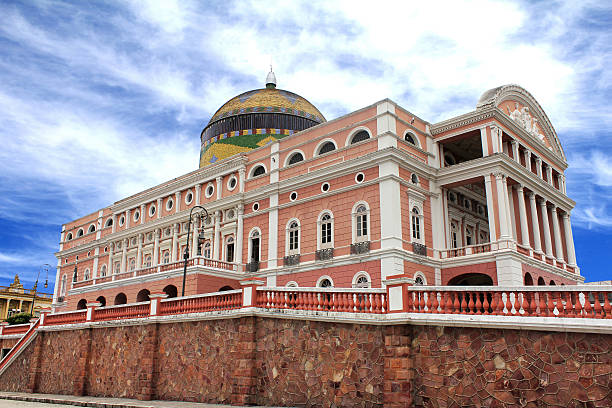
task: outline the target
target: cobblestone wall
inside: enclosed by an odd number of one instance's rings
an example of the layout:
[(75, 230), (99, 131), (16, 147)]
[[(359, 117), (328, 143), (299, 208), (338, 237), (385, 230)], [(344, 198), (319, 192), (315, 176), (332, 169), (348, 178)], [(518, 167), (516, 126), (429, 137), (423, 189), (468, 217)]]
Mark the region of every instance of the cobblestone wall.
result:
[(402, 325), (382, 326), (249, 317), (243, 318), (99, 328), (56, 332), (40, 332), (36, 338), (0, 377), (0, 390), (131, 397), (142, 399), (178, 399), (202, 402), (287, 406), (388, 407), (612, 407), (612, 335)]

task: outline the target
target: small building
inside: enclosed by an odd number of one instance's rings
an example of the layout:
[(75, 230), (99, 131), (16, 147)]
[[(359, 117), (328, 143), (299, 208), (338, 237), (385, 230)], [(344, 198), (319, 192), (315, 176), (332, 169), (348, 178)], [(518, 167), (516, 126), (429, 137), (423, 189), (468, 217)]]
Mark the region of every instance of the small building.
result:
[(35, 316), (39, 315), (42, 308), (48, 308), (52, 306), (53, 295), (39, 292), (34, 289), (25, 289), (20, 282), (18, 275), (15, 275), (14, 282), (7, 286), (0, 286), (0, 319), (4, 320), (14, 314), (22, 312), (32, 312), (32, 303), (34, 303), (33, 312)]

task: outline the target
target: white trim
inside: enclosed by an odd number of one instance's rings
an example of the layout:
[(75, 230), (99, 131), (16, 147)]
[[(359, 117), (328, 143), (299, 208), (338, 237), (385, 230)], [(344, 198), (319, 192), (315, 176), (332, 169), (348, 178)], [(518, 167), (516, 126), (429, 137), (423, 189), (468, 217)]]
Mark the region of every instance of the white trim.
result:
[[(326, 193), (330, 191), (331, 189), (331, 184), (328, 182), (323, 182), (321, 185), (321, 191), (322, 193)], [(327, 190), (324, 189), (324, 186), (327, 185)]]
[[(185, 192), (185, 196), (184, 201), (186, 205), (190, 205), (193, 202), (194, 198), (194, 193), (191, 188)], [(189, 201), (188, 199), (189, 195), (191, 195), (191, 199)]]
[[(365, 174), (363, 172), (359, 172), (355, 174), (355, 182), (358, 184), (360, 184), (364, 182), (366, 178), (365, 179)], [(362, 181), (358, 181), (357, 179), (358, 175), (361, 175), (359, 174), (363, 175), (363, 179)]]
[[(236, 175), (234, 174), (233, 174), (229, 176), (226, 185), (228, 190), (231, 191), (235, 190), (238, 185), (238, 179)], [(235, 184), (232, 188), (230, 184), (232, 180), (235, 180)]]
[[(409, 144), (417, 147), (422, 149), (420, 141), (418, 137), (415, 132), (411, 129), (406, 129), (403, 134), (402, 140)], [(411, 134), (411, 135), (415, 141), (415, 143), (413, 144), (405, 140), (407, 134)]]
[[(301, 244), (301, 224), (299, 218), (290, 218), (286, 224), (285, 230), (286, 234), (285, 245), (285, 256), (294, 255), (300, 254)], [(298, 236), (297, 249), (290, 250), (289, 248), (290, 226), (293, 222), (297, 222), (298, 228), (297, 227)]]
[[(366, 201), (360, 200), (353, 205), (351, 212), (352, 235), (352, 239), (351, 243), (355, 243), (367, 241), (370, 241), (371, 223), (371, 213), (369, 204)], [(361, 237), (357, 237), (357, 209), (360, 205), (364, 205), (366, 209), (367, 223), (367, 234)]]
[(138, 222), (140, 219), (141, 214), (140, 213), (139, 209), (136, 209), (134, 212), (132, 217), (133, 217), (134, 222)]
[(284, 286), (287, 288), (295, 288), (299, 287), (298, 283), (295, 281), (290, 281)]
[(335, 287), (333, 279), (328, 275), (323, 275), (319, 277), (316, 283), (316, 287), (319, 288), (322, 281), (326, 279), (330, 281), (332, 286), (330, 287)]
[[(174, 206), (174, 199), (170, 196), (168, 196), (166, 200), (165, 206), (166, 210), (167, 211), (171, 211)], [(171, 203), (173, 204), (170, 204)]]
[[(284, 163), (284, 167), (288, 167), (296, 165), (302, 162), (306, 161), (306, 154), (300, 149), (294, 149), (289, 152), (285, 158)], [(290, 160), (296, 153), (300, 153), (301, 154), (303, 158), (300, 162), (289, 165)]]
[[(289, 195), (289, 200), (292, 202), (296, 201), (299, 197), (298, 193), (296, 192), (298, 191), (292, 191)], [(291, 197), (295, 192), (295, 198), (291, 198)]]
[(259, 244), (259, 253), (258, 258), (260, 262), (262, 260), (261, 255), (262, 241), (263, 241), (261, 229), (258, 227), (253, 227), (250, 231), (248, 235), (248, 243), (247, 248), (248, 246), (248, 251), (247, 256), (248, 262), (252, 262), (251, 251), (252, 253), (252, 239), (251, 239), (254, 232), (258, 232)]
[(84, 237), (85, 233), (83, 228), (79, 228), (77, 231), (76, 236), (76, 238)]
[[(97, 230), (96, 225), (97, 224), (94, 223), (90, 224), (87, 230), (87, 234), (95, 233)], [(93, 227), (93, 231), (90, 231), (92, 227)]]
[[(212, 197), (214, 194), (214, 190), (215, 188), (214, 183), (210, 182), (209, 182), (206, 187), (204, 191), (205, 191), (205, 197), (208, 198)], [(208, 192), (210, 187), (212, 187), (212, 190), (210, 194)]]
[[(323, 209), (319, 214), (317, 218), (317, 250), (325, 249), (330, 248), (334, 248), (335, 234), (335, 227), (334, 216), (332, 211), (328, 209)], [(327, 214), (330, 215), (331, 219), (330, 221), (331, 225), (331, 242), (323, 244), (322, 241), (322, 217)]]
[(155, 203), (150, 203), (148, 211), (149, 217), (153, 217), (154, 216), (156, 211), (157, 211), (157, 207), (156, 207)]
[(416, 285), (416, 281), (417, 277), (420, 277), (423, 281), (423, 286), (426, 286), (427, 284), (427, 280), (425, 276), (421, 271), (416, 271), (413, 277), (413, 281), (414, 280), (416, 286), (420, 286), (418, 285)]
[[(259, 211), (260, 207), (260, 205), (258, 201), (257, 201), (252, 204), (252, 211), (255, 212)], [(257, 208), (254, 207), (257, 205)]]
[[(316, 146), (314, 150), (315, 154), (315, 157), (323, 155), (326, 155), (335, 151), (339, 148), (335, 140), (331, 138), (325, 138), (319, 142)], [(334, 146), (334, 150), (326, 153), (320, 154), (320, 150), (323, 145), (327, 143), (327, 142), (331, 142)]]
[[(351, 131), (347, 137), (345, 142), (345, 146), (351, 146), (351, 141), (354, 135), (359, 132), (363, 130), (367, 132), (369, 136), (368, 140), (373, 138), (371, 130), (368, 127), (364, 126), (359, 126), (351, 130)], [(365, 142), (366, 140), (362, 141)]]

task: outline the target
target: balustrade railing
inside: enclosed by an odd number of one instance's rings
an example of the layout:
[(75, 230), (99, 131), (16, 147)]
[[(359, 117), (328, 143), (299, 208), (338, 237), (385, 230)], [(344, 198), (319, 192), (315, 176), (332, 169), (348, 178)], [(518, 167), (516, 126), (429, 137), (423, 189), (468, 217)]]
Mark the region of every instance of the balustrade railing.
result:
[(93, 314), (93, 321), (104, 321), (148, 317), (150, 314), (150, 302), (140, 302), (138, 303), (97, 308)]
[(77, 310), (79, 311), (63, 312), (55, 314), (50, 314), (45, 317), (44, 324), (45, 326), (50, 325), (74, 324), (79, 323), (84, 323), (86, 320), (86, 310)]
[(566, 286), (557, 290), (550, 287), (517, 287), (513, 288), (491, 287), (436, 287), (408, 286), (407, 312), (418, 313), (434, 313), (476, 315), (490, 315), (556, 317), (601, 318), (612, 319), (612, 287), (603, 287), (590, 289), (583, 286), (571, 288)]
[(271, 309), (285, 309), (358, 313), (373, 313), (377, 314), (386, 313), (387, 309), (386, 293), (384, 289), (349, 289), (295, 288), (257, 288), (256, 307)]
[(242, 294), (242, 290), (231, 290), (233, 291), (217, 292), (208, 294), (179, 298), (165, 299), (160, 302), (159, 311), (159, 315), (169, 315), (204, 312), (219, 310), (228, 310), (241, 308), (243, 303)]
[(2, 329), (2, 335), (9, 335), (24, 334), (28, 331), (31, 326), (29, 323), (28, 324), (12, 325), (7, 326)]

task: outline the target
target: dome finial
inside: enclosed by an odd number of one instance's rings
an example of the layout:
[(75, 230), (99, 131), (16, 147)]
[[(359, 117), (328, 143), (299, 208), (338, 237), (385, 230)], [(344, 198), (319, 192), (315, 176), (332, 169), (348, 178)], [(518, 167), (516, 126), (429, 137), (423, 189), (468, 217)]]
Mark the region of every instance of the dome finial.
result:
[(272, 89), (276, 88), (276, 78), (274, 73), (272, 69), (272, 65), (270, 65), (270, 71), (267, 76), (266, 81), (266, 88)]

